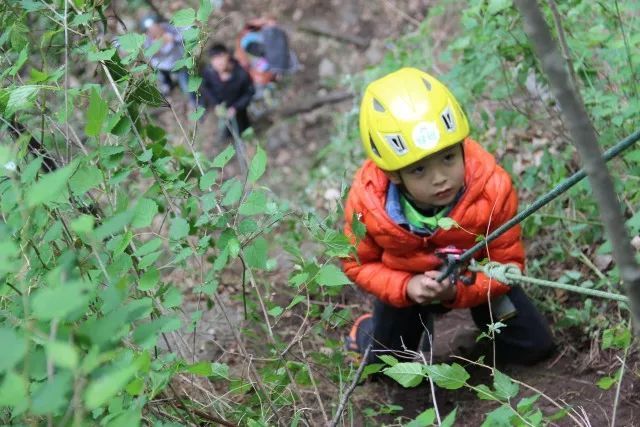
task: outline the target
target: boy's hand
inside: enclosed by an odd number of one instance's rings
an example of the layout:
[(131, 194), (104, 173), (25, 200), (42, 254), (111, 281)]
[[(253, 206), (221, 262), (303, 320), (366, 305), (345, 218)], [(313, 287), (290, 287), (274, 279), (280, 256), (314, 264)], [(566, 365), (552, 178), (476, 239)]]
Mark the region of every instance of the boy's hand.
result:
[(429, 304), (436, 301), (450, 301), (456, 298), (456, 288), (455, 284), (450, 284), (449, 279), (444, 279), (441, 283), (435, 279), (442, 273), (435, 271), (428, 271), (423, 274), (417, 275), (411, 278), (407, 286), (407, 296), (413, 301), (419, 304)]

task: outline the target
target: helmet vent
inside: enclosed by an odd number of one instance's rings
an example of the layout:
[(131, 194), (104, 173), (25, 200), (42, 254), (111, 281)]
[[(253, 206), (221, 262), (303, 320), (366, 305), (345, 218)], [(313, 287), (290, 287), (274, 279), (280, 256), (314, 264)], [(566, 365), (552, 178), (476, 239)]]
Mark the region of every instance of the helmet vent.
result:
[(452, 111), (450, 106), (446, 106), (448, 107), (442, 112), (441, 117), (442, 120), (445, 128), (448, 132), (455, 132), (456, 128), (456, 125)]
[(404, 155), (408, 152), (408, 148), (400, 134), (392, 134), (390, 135), (385, 135), (385, 138), (390, 147), (394, 150), (396, 154), (400, 155)]
[(381, 158), (383, 158), (382, 157), (373, 140), (371, 136), (370, 137), (370, 144), (372, 152), (377, 156)]
[(374, 98), (373, 101), (373, 107), (375, 111), (381, 112), (385, 112), (385, 108), (377, 101), (378, 100)]
[(432, 86), (430, 82), (427, 80), (423, 78), (422, 80), (427, 90), (430, 91), (432, 90)]

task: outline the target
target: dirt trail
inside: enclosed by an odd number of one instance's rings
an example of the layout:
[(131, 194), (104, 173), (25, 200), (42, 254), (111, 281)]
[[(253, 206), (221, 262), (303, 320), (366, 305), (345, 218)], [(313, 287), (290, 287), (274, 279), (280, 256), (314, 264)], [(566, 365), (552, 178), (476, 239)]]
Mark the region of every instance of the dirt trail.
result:
[[(397, 37), (415, 29), (412, 19), (420, 21), (428, 11), (430, 0), (393, 1), (293, 0), (235, 0), (226, 2), (218, 13), (221, 20), (215, 31), (216, 39), (225, 41), (229, 44), (245, 20), (267, 12), (277, 17), (281, 25), (288, 30), (292, 44), (304, 68), (281, 86), (279, 96), (281, 105), (295, 103), (304, 98), (323, 95), (339, 87), (339, 76), (354, 73), (380, 61), (385, 51), (385, 38)], [(602, 376), (611, 375), (619, 363), (609, 354), (593, 351), (584, 345), (561, 341), (557, 355), (534, 367), (506, 367), (505, 372), (514, 378), (545, 393), (559, 404), (572, 404), (580, 413), (583, 409), (593, 426), (609, 425), (616, 390), (602, 390), (594, 384)], [(354, 101), (349, 99), (342, 102), (322, 107), (279, 122), (261, 121), (255, 125), (269, 155), (270, 181), (280, 195), (295, 200), (297, 191), (304, 187), (308, 168), (315, 153), (329, 143), (336, 115), (351, 109)], [(425, 385), (412, 389), (405, 389), (390, 381), (367, 382), (356, 389), (353, 398), (364, 406), (374, 403), (402, 406), (402, 411), (378, 418), (379, 423), (393, 423), (397, 416), (414, 417), (432, 405), (430, 391)], [(450, 361), (451, 354), (460, 354), (460, 346), (473, 341), (476, 331), (467, 311), (456, 311), (446, 315), (436, 322), (435, 361)], [(471, 392), (438, 390), (437, 397), (440, 410), (443, 415), (458, 407), (458, 425), (481, 425), (485, 414), (495, 408), (495, 403), (480, 400)], [(637, 397), (640, 385), (637, 379), (623, 381), (617, 416), (617, 425), (624, 426), (640, 425), (640, 403)], [(213, 311), (204, 315), (199, 336), (201, 356), (219, 357), (221, 350), (204, 343), (214, 340), (223, 345), (231, 343), (231, 338), (221, 337), (220, 313)], [(367, 47), (316, 35), (301, 27), (325, 28), (331, 31), (369, 42)], [(486, 369), (469, 367), (473, 382), (492, 384)], [(351, 292), (346, 299), (366, 308), (367, 299)], [(555, 412), (553, 404), (546, 401), (538, 406), (546, 413)], [(638, 373), (637, 354), (631, 354), (632, 368)], [(573, 425), (566, 417), (557, 425)], [(518, 398), (531, 395), (531, 390), (520, 394)], [(358, 142), (345, 140), (345, 145)], [(230, 295), (237, 289), (226, 290)], [(235, 305), (229, 301), (229, 309)], [(236, 305), (237, 313), (242, 309)]]

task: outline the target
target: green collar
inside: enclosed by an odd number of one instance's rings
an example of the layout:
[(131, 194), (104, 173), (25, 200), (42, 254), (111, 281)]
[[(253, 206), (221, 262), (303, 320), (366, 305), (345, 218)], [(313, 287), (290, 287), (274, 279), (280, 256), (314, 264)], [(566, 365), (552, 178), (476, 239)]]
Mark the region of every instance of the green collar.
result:
[(426, 228), (429, 230), (433, 230), (437, 227), (438, 221), (445, 216), (447, 210), (446, 208), (440, 209), (434, 216), (427, 216), (422, 213), (402, 194), (400, 194), (400, 203), (407, 220), (411, 226), (418, 228)]

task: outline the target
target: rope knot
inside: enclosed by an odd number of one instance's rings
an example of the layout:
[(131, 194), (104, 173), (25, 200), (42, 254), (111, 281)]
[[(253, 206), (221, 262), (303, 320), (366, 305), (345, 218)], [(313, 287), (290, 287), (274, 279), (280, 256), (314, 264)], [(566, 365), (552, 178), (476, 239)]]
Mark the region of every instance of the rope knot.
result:
[(512, 285), (518, 282), (518, 280), (511, 278), (507, 277), (507, 274), (514, 275), (521, 275), (520, 269), (516, 266), (512, 264), (502, 264), (498, 262), (489, 262), (484, 265), (484, 271), (487, 276), (500, 282), (507, 285)]

